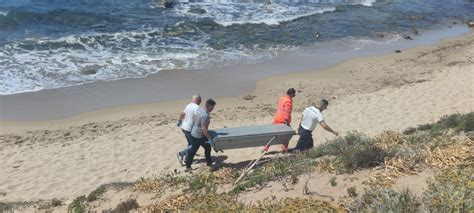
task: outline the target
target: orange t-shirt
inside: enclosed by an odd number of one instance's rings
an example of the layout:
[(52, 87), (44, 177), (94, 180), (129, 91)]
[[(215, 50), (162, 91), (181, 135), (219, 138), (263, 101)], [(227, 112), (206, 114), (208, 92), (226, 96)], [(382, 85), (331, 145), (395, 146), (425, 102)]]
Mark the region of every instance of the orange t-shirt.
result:
[(276, 114), (274, 118), (274, 124), (286, 124), (286, 121), (289, 126), (291, 122), (292, 103), (292, 99), (290, 96), (286, 95), (281, 97), (280, 98), (277, 105), (277, 110)]

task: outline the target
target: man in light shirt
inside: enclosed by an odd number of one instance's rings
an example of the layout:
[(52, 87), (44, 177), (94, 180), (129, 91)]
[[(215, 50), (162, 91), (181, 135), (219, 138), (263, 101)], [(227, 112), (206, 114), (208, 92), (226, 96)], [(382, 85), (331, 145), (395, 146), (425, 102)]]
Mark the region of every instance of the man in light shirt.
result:
[(193, 119), (196, 112), (199, 108), (201, 101), (202, 100), (200, 95), (199, 94), (195, 94), (192, 98), (192, 102), (187, 105), (182, 113), (180, 113), (179, 118), (177, 125), (179, 127), (181, 127), (181, 129), (184, 134), (187, 141), (187, 146), (184, 150), (179, 151), (177, 156), (180, 163), (183, 167), (185, 164), (185, 158), (190, 149), (191, 149), (192, 141), (191, 131), (193, 126)]
[(326, 130), (332, 133), (337, 136), (338, 132), (329, 127), (323, 119), (322, 112), (326, 109), (329, 103), (324, 99), (320, 101), (319, 107), (313, 106), (307, 107), (304, 111), (301, 119), (299, 124), (298, 133), (300, 137), (296, 146), (293, 150), (297, 150), (301, 151), (309, 149), (315, 145), (313, 143), (312, 132), (316, 127), (318, 123)]
[(212, 99), (208, 99), (205, 104), (204, 108), (198, 108), (195, 114), (193, 126), (191, 131), (192, 143), (191, 148), (188, 152), (186, 158), (186, 171), (192, 171), (191, 165), (193, 162), (194, 157), (196, 153), (201, 145), (204, 149), (206, 162), (208, 166), (212, 168), (211, 149), (211, 145), (213, 142), (213, 138), (208, 130), (210, 123), (211, 118), (209, 113), (212, 112), (216, 104), (216, 102)]

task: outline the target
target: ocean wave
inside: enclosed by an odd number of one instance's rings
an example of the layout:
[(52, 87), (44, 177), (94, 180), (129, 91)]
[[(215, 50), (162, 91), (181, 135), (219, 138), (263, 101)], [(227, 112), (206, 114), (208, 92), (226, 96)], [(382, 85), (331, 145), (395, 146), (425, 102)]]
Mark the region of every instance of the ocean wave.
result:
[(46, 12), (37, 12), (28, 10), (20, 9), (15, 9), (5, 12), (0, 12), (0, 27), (17, 27), (24, 24), (38, 23), (50, 25), (57, 25), (80, 26), (90, 26), (95, 25), (99, 23), (112, 23), (120, 21), (120, 18), (116, 17), (113, 17), (109, 15), (93, 13), (72, 11), (63, 9), (64, 10), (54, 10)]
[[(255, 0), (251, 1), (233, 0), (200, 0), (191, 2), (182, 2), (176, 8), (176, 14), (183, 16), (190, 16), (208, 18), (212, 19), (217, 23), (224, 26), (228, 26), (236, 24), (258, 24), (277, 25), (281, 23), (295, 20), (299, 18), (320, 14), (336, 10), (336, 7), (340, 5), (357, 5), (372, 6), (377, 0), (290, 0)], [(191, 11), (198, 8), (201, 13), (196, 14)]]
[(0, 48), (0, 65), (3, 70), (0, 74), (0, 94), (8, 94), (77, 85), (97, 81), (109, 81), (127, 78), (134, 78), (145, 77), (151, 74), (156, 73), (164, 69), (198, 69), (230, 65), (240, 63), (252, 63), (269, 59), (275, 56), (275, 52), (269, 49), (260, 51), (242, 48), (238, 49), (228, 49), (216, 50), (208, 46), (205, 42), (210, 38), (206, 35), (198, 32), (192, 37), (186, 38), (166, 36), (162, 29), (147, 29), (149, 30), (114, 33), (97, 33), (85, 35), (76, 35), (63, 37), (56, 39), (28, 39), (11, 43)]

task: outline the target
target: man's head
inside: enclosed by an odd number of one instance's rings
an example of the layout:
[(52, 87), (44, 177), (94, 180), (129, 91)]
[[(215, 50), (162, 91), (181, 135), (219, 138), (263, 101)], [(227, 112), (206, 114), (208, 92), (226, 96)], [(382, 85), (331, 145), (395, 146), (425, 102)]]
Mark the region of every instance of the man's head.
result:
[(296, 95), (296, 90), (293, 88), (289, 88), (291, 89), (288, 89), (286, 94), (292, 98), (294, 98)]
[(321, 112), (328, 108), (329, 103), (326, 99), (322, 99), (319, 104), (318, 108)]
[(202, 100), (201, 96), (198, 94), (194, 94), (192, 98), (192, 102), (198, 104), (196, 105), (200, 105), (200, 104)]
[(211, 112), (214, 108), (214, 107), (216, 104), (216, 102), (212, 99), (208, 99), (206, 102), (205, 106), (207, 111), (207, 112)]

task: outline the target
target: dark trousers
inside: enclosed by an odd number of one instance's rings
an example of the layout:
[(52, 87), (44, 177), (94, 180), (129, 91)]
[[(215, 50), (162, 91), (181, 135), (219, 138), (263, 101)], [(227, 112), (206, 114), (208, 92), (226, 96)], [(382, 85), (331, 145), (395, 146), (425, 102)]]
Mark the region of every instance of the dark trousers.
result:
[(303, 128), (304, 127), (299, 126), (298, 131), (298, 133), (300, 137), (295, 148), (301, 151), (312, 148), (314, 145), (313, 143), (312, 132)]
[(191, 134), (191, 132), (189, 131), (185, 131), (187, 130), (182, 129), (182, 131), (184, 134), (187, 141), (187, 147), (179, 152), (180, 155), (183, 156), (187, 156), (187, 154), (191, 148), (192, 144), (192, 139), (193, 141)]
[(205, 158), (208, 165), (212, 164), (211, 155), (211, 146), (208, 142), (207, 144), (207, 140), (205, 137), (199, 138), (192, 137), (192, 143), (191, 148), (187, 154), (186, 159), (186, 167), (190, 167), (194, 159), (194, 157), (200, 146), (201, 146), (204, 148), (205, 152)]

